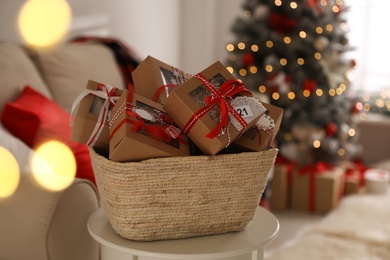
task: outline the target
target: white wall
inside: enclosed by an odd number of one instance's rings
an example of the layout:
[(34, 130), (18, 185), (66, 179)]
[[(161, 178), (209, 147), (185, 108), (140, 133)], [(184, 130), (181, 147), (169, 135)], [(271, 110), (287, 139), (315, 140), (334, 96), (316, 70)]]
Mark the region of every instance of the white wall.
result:
[(180, 31), (179, 0), (111, 0), (105, 2), (107, 9), (110, 14), (110, 24), (111, 34), (123, 40), (131, 46), (143, 57), (150, 55), (174, 66), (179, 66)]
[[(142, 58), (151, 55), (190, 73), (198, 73), (216, 60), (225, 61), (227, 56), (225, 46), (233, 37), (230, 31), (233, 21), (242, 11), (240, 5), (244, 0), (112, 0), (68, 0), (73, 13), (72, 32), (68, 37), (72, 37), (87, 29), (93, 34), (114, 36), (122, 40), (137, 51)], [(21, 42), (16, 26), (18, 10), (26, 0), (0, 0), (0, 40), (11, 40)]]
[(182, 21), (183, 21), (181, 45), (181, 64), (183, 69), (191, 73), (199, 72), (217, 60), (224, 62), (227, 56), (227, 52), (225, 47), (227, 43), (231, 41), (233, 36), (230, 32), (231, 27), (233, 22), (242, 11), (240, 6), (243, 0), (185, 0), (181, 2), (182, 4)]

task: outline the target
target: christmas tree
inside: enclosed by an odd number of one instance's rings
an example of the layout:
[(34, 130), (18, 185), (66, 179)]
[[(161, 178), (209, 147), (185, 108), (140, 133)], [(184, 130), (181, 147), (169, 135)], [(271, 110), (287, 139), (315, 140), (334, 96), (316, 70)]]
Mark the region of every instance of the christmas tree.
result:
[(235, 40), (227, 45), (228, 54), (227, 67), (235, 75), (244, 82), (245, 86), (254, 93), (268, 97), (267, 102), (285, 109), (281, 127), (276, 139), (281, 156), (303, 165), (318, 162), (335, 162), (356, 158), (360, 152), (355, 125), (361, 108), (359, 103), (355, 102), (349, 90), (350, 84), (350, 73), (354, 65), (354, 61), (346, 58), (345, 53), (351, 50), (347, 37), (347, 25), (342, 13), (348, 11), (341, 0), (246, 0), (243, 4), (243, 15), (237, 18), (232, 27)]

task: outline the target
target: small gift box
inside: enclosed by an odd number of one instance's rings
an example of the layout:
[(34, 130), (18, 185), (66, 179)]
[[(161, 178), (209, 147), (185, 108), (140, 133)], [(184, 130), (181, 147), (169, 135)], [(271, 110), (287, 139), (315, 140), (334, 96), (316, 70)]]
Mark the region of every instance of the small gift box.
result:
[(378, 194), (385, 194), (388, 192), (390, 176), (390, 172), (382, 169), (378, 169), (374, 168), (366, 171), (364, 174), (366, 189), (367, 193)]
[(113, 161), (123, 162), (128, 161), (138, 161), (151, 158), (177, 156), (189, 156), (189, 151), (188, 142), (179, 128), (174, 125), (172, 120), (163, 109), (161, 104), (152, 101), (142, 96), (135, 94), (131, 91), (125, 90), (117, 102), (116, 106), (112, 109), (109, 123), (110, 131), (110, 142), (109, 159)]
[(306, 210), (311, 212), (326, 213), (338, 206), (339, 202), (343, 195), (344, 183), (344, 173), (342, 168), (319, 162), (314, 164), (303, 167), (294, 171), (292, 181), (292, 199), (291, 204), (292, 208), (300, 210)]
[(89, 80), (85, 89), (74, 101), (71, 112), (71, 122), (72, 130), (70, 139), (77, 142), (85, 144), (101, 151), (102, 152), (108, 152), (109, 148), (109, 137), (108, 116), (109, 112), (115, 104), (122, 92), (123, 91), (107, 84), (104, 84)]
[(161, 104), (164, 104), (170, 92), (174, 88), (182, 84), (192, 77), (190, 74), (186, 73), (151, 56), (147, 56), (137, 67), (132, 73), (132, 76), (134, 84), (134, 88), (136, 93)]
[(340, 166), (344, 171), (345, 177), (345, 181), (344, 194), (345, 196), (353, 194), (360, 193), (365, 185), (364, 174), (366, 170), (366, 169), (361, 162), (357, 161), (344, 161), (339, 164), (339, 168)]
[(235, 140), (228, 148), (224, 149), (221, 153), (231, 153), (257, 151), (261, 151), (270, 148), (272, 145), (272, 143), (280, 128), (280, 124), (282, 119), (284, 109), (265, 103), (261, 102), (264, 107), (265, 111), (255, 125), (249, 129), (240, 137)]
[(289, 161), (281, 156), (277, 156), (274, 167), (274, 169), (271, 181), (270, 204), (270, 209), (280, 211), (285, 210), (290, 207), (291, 201), (291, 190), (293, 174), (296, 164), (295, 162)]
[(226, 68), (222, 63), (216, 62), (178, 87), (172, 90), (164, 106), (164, 108), (173, 119), (199, 148), (206, 154), (215, 155), (253, 126), (265, 111), (261, 109), (261, 103), (253, 97), (251, 92), (246, 89), (242, 82), (236, 79)]

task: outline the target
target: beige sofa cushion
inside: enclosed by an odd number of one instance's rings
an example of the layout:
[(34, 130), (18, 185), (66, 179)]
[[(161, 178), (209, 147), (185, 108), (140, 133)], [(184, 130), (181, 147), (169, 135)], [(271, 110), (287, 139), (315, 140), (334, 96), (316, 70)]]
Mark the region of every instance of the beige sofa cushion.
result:
[(116, 62), (113, 52), (107, 47), (101, 44), (91, 43), (73, 43), (66, 44), (51, 52), (32, 53), (32, 57), (53, 95), (56, 102), (68, 112), (70, 112), (73, 103), (76, 98), (86, 87), (88, 80), (92, 80), (113, 86), (123, 89), (124, 85), (123, 80)]
[(10, 42), (0, 42), (0, 93), (0, 111), (2, 110), (6, 102), (13, 100), (18, 96), (27, 83), (44, 95), (52, 99), (52, 96), (43, 80), (40, 76), (36, 68), (24, 50), (19, 46)]

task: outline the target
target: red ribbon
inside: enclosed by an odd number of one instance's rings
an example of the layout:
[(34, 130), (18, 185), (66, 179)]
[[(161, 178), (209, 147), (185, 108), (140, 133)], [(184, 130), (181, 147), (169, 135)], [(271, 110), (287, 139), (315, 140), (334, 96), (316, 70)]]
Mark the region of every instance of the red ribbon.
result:
[(309, 165), (304, 167), (299, 170), (298, 175), (301, 176), (307, 174), (309, 174), (309, 211), (314, 212), (315, 210), (315, 177), (317, 174), (321, 174), (328, 170), (332, 170), (334, 167), (333, 165), (322, 162), (319, 162), (312, 165)]
[(92, 146), (96, 143), (97, 139), (101, 132), (104, 126), (110, 106), (114, 106), (115, 102), (110, 98), (112, 97), (119, 96), (116, 92), (117, 88), (113, 88), (109, 89), (106, 85), (102, 84), (98, 84), (97, 89), (99, 91), (105, 91), (106, 93), (107, 98), (104, 105), (102, 107), (98, 117), (97, 123), (92, 133), (92, 134), (86, 144), (86, 145), (91, 146)]
[(242, 125), (243, 129), (241, 131), (240, 135), (244, 132), (247, 125), (245, 121), (234, 108), (230, 103), (235, 95), (239, 93), (244, 92), (252, 94), (249, 90), (247, 90), (242, 82), (236, 79), (228, 80), (224, 82), (221, 86), (219, 90), (212, 85), (204, 76), (199, 73), (194, 76), (201, 81), (206, 88), (211, 92), (211, 96), (206, 97), (206, 105), (194, 114), (192, 116), (183, 129), (183, 133), (188, 133), (200, 117), (204, 115), (214, 107), (218, 104), (220, 105), (220, 123), (210, 132), (205, 136), (209, 138), (213, 138), (219, 134), (222, 130), (226, 129), (229, 123), (229, 114), (232, 114), (238, 121)]
[(362, 187), (365, 185), (365, 181), (364, 174), (367, 169), (368, 169), (360, 160), (356, 160), (353, 162), (353, 166), (347, 168), (346, 171), (346, 178), (356, 178), (351, 176), (356, 176), (355, 172), (357, 171), (358, 173), (359, 186)]
[(164, 117), (165, 115), (163, 114), (161, 119), (168, 123), (165, 125), (154, 124), (148, 125), (146, 124), (141, 116), (135, 112), (133, 110), (134, 88), (129, 83), (128, 87), (129, 93), (128, 91), (127, 101), (125, 105), (125, 110), (127, 115), (125, 119), (120, 122), (111, 132), (110, 140), (114, 135), (120, 128), (123, 124), (128, 123), (130, 124), (133, 132), (138, 132), (145, 131), (151, 137), (157, 140), (161, 141), (170, 142), (174, 139), (180, 141), (178, 142), (187, 143), (184, 138), (184, 134), (180, 133), (175, 139), (167, 130), (167, 126), (172, 122), (169, 117)]
[(152, 98), (152, 99), (154, 102), (158, 102), (158, 99), (162, 93), (168, 89), (169, 91), (169, 88), (173, 89), (177, 87), (175, 84), (166, 84), (168, 85), (163, 85), (158, 88), (157, 89), (154, 94)]

